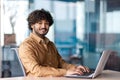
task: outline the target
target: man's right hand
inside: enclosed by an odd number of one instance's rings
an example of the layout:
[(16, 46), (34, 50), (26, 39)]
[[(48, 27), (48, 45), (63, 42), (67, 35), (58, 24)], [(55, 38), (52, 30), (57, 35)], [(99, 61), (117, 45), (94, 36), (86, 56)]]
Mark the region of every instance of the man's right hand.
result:
[(86, 72), (89, 73), (90, 71), (88, 67), (82, 66), (78, 66), (73, 70), (67, 70), (66, 75), (76, 74), (81, 75), (82, 75)]
[(81, 71), (69, 70), (67, 70), (66, 75), (76, 74), (83, 75), (83, 72)]

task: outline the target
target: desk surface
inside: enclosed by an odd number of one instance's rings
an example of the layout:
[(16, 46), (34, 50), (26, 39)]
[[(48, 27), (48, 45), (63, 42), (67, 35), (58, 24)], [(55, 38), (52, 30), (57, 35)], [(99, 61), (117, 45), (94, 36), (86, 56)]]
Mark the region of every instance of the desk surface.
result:
[[(73, 78), (59, 77), (14, 77), (10, 78), (0, 78), (0, 80), (90, 80), (92, 79), (87, 79)], [(120, 80), (120, 72), (108, 70), (104, 71), (102, 71), (104, 72), (93, 80)]]

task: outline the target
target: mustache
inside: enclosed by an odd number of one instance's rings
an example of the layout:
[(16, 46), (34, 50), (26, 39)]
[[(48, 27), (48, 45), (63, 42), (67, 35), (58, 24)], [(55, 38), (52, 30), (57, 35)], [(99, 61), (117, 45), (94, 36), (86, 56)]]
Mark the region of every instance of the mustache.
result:
[(46, 28), (42, 28), (39, 30), (48, 30)]

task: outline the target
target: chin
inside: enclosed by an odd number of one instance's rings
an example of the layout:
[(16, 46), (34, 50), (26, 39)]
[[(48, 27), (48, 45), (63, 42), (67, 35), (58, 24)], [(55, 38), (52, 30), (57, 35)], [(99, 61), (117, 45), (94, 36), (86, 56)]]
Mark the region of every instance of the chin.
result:
[(43, 36), (44, 36), (48, 33), (46, 32), (40, 32), (39, 34)]
[(45, 36), (47, 34), (41, 34), (39, 35)]

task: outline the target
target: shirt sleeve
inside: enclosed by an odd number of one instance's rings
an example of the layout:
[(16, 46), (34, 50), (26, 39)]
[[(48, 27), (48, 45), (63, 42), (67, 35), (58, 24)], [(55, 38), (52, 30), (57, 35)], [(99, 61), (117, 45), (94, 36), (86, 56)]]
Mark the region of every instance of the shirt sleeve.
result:
[(57, 55), (59, 63), (59, 67), (60, 67), (67, 70), (73, 70), (78, 66), (71, 64), (68, 63), (64, 60), (63, 60), (58, 51), (54, 44), (53, 44), (55, 51), (56, 54), (57, 52), (56, 56)]
[(28, 44), (27, 46), (23, 44), (22, 44), (19, 49), (19, 55), (25, 69), (26, 75), (31, 76), (39, 76), (43, 77), (48, 76), (62, 76), (66, 74), (66, 69), (59, 68), (47, 67), (46, 67), (39, 65), (37, 60), (35, 56), (37, 55), (34, 54), (34, 50), (31, 50), (34, 48), (31, 48)]
[(62, 58), (59, 54), (58, 52), (58, 56), (59, 62), (61, 64), (59, 64), (63, 69), (70, 70), (76, 70), (74, 69), (78, 66), (71, 64), (67, 63), (66, 61), (62, 59)]

